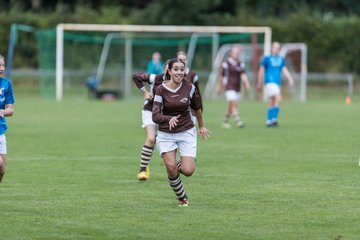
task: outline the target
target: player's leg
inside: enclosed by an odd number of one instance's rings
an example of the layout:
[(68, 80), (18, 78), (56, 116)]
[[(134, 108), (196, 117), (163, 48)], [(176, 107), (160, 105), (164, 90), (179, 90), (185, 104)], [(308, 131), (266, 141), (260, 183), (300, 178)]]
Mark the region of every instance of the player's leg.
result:
[(229, 122), (229, 121), (231, 114), (231, 107), (229, 102), (227, 100), (227, 107), (225, 112), (224, 115), (222, 127), (228, 129), (232, 128), (231, 127), (231, 126)]
[(179, 205), (184, 206), (182, 203), (187, 202), (187, 197), (182, 183), (180, 177), (176, 164), (176, 152), (178, 147), (177, 142), (175, 138), (175, 134), (159, 131), (157, 136), (156, 141), (157, 148), (163, 160), (168, 175), (168, 179), (169, 183), (179, 200)]
[(244, 124), (241, 120), (240, 115), (238, 111), (238, 102), (240, 98), (240, 94), (235, 100), (230, 101), (231, 107), (231, 114), (235, 121), (237, 126), (238, 127), (240, 128), (244, 126)]
[(274, 96), (273, 105), (273, 110), (272, 123), (274, 126), (278, 126), (278, 117), (280, 110), (280, 104), (282, 97), (281, 99), (281, 94), (279, 93)]
[(273, 122), (272, 121), (274, 114), (274, 110), (275, 98), (276, 97), (272, 96), (270, 98), (269, 96), (268, 103), (267, 116), (266, 125), (269, 127), (271, 127)]
[(6, 154), (0, 154), (0, 182), (1, 182), (5, 174), (6, 164)]
[[(181, 161), (181, 170), (182, 174), (186, 176), (190, 176), (194, 173), (195, 169), (195, 162), (197, 146), (197, 132), (195, 127), (180, 133), (178, 133), (174, 135), (174, 139), (176, 140), (180, 157)], [(187, 196), (186, 199), (182, 201), (183, 200), (179, 199), (180, 201), (179, 205), (181, 206), (186, 205), (188, 204), (187, 200)]]
[(4, 134), (2, 135), (0, 135), (0, 182), (1, 182), (5, 174), (6, 167), (6, 163), (7, 145), (6, 138)]
[(174, 151), (166, 152), (162, 154), (162, 156), (166, 169), (168, 176), (168, 180), (170, 185), (177, 197), (179, 201), (179, 206), (187, 206), (188, 202), (186, 193), (178, 172), (177, 166), (175, 161), (176, 159), (176, 154), (175, 149)]
[(268, 98), (269, 103), (268, 101), (267, 118), (266, 123), (267, 127), (272, 127), (276, 125), (277, 124), (274, 124), (276, 113), (277, 105), (277, 99), (278, 101), (277, 95), (281, 94), (280, 93), (278, 85), (277, 85), (274, 83), (269, 83), (265, 85), (266, 94)]
[(141, 155), (140, 163), (140, 167), (139, 171), (138, 176), (139, 181), (145, 181), (149, 178), (150, 174), (149, 164), (151, 157), (152, 156), (154, 147), (156, 134), (155, 123), (152, 122), (152, 113), (149, 111), (142, 111), (142, 119), (143, 125), (141, 126), (145, 129), (146, 137), (144, 145), (142, 147), (140, 157)]
[(227, 103), (227, 108), (225, 113), (224, 116), (222, 127), (228, 129), (232, 128), (231, 127), (229, 120), (231, 116), (232, 112), (232, 107), (231, 102), (233, 99), (233, 91), (228, 91), (230, 90), (226, 91), (225, 90), (225, 95)]
[(192, 176), (195, 170), (195, 158), (193, 157), (186, 156), (182, 156), (181, 159), (181, 170), (183, 175), (187, 177)]

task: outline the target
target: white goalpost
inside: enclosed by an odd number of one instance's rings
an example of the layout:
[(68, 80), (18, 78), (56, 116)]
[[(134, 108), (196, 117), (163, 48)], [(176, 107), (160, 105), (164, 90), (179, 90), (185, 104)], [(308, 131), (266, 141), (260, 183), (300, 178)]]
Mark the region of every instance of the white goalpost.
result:
[[(131, 67), (132, 55), (132, 44), (131, 33), (179, 33), (194, 34), (191, 41), (197, 41), (197, 38), (205, 36), (212, 37), (212, 56), (215, 57), (219, 46), (217, 34), (243, 34), (264, 34), (263, 45), (264, 55), (268, 55), (270, 53), (271, 43), (271, 36), (272, 32), (270, 27), (255, 27), (233, 26), (175, 26), (165, 25), (161, 26), (153, 25), (118, 25), (96, 24), (62, 24), (57, 24), (56, 31), (56, 81), (55, 85), (56, 99), (58, 101), (62, 101), (63, 97), (64, 69), (64, 31), (93, 32), (126, 33), (124, 34), (125, 44), (125, 56), (124, 81), (123, 85), (125, 97), (129, 97), (131, 90), (131, 77), (132, 71)], [(191, 62), (195, 51), (195, 46), (191, 45), (187, 50), (189, 59)]]

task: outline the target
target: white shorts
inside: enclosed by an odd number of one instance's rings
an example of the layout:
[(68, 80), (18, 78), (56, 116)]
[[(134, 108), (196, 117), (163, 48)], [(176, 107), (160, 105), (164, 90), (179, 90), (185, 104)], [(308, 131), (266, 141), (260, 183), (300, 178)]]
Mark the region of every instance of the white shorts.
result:
[(0, 136), (0, 154), (7, 154), (7, 143), (6, 138), (4, 134), (3, 134), (1, 135)]
[(157, 125), (152, 121), (152, 113), (151, 111), (143, 110), (142, 111), (142, 128), (144, 128), (148, 125), (155, 125), (153, 126)]
[(279, 95), (280, 93), (280, 87), (275, 83), (267, 83), (265, 86), (266, 95), (269, 99), (269, 97), (274, 97), (275, 95)]
[(190, 110), (190, 114), (192, 122), (193, 122), (193, 123), (195, 127), (197, 123), (197, 119), (194, 112), (192, 111), (194, 110)]
[(240, 92), (233, 90), (228, 90), (226, 91), (225, 92), (226, 100), (229, 101), (240, 101), (241, 97), (241, 96)]
[(157, 148), (160, 154), (161, 157), (163, 153), (174, 151), (172, 150), (178, 149), (179, 153), (180, 156), (184, 156), (196, 158), (197, 140), (197, 136), (196, 129), (195, 127), (188, 130), (182, 132), (176, 133), (170, 133), (159, 131), (157, 136), (156, 141)]

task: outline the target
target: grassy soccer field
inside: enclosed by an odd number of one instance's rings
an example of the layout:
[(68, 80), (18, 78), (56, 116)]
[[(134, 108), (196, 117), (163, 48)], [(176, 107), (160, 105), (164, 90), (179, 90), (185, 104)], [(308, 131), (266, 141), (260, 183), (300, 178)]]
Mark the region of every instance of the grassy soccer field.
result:
[(243, 129), (224, 130), (220, 126), (225, 106), (223, 101), (205, 102), (205, 124), (214, 133), (209, 141), (198, 140), (198, 156), (196, 173), (190, 178), (182, 178), (189, 197), (189, 208), (178, 208), (174, 193), (168, 185), (164, 166), (156, 151), (150, 163), (152, 174), (149, 182), (138, 183), (136, 177), (139, 164), (139, 154), (145, 135), (140, 126), (142, 100), (137, 98), (124, 102), (102, 102), (82, 100), (66, 100), (62, 103), (18, 96), (13, 119), (9, 119), (7, 173), (0, 187), (0, 239), (130, 239), (360, 239), (360, 169), (359, 164), (360, 108), (359, 99), (355, 99), (352, 105), (346, 106), (343, 100), (314, 100), (304, 104), (286, 101), (282, 105), (280, 116), (280, 128), (268, 129), (264, 126), (266, 105), (261, 102), (241, 102), (240, 110), (247, 127)]

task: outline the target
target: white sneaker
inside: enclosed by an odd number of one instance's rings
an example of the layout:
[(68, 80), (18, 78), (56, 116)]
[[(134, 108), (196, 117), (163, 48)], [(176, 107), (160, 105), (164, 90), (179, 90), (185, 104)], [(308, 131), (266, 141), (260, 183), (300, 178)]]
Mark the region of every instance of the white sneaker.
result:
[(240, 120), (237, 124), (237, 127), (240, 128), (244, 127), (244, 123), (241, 121)]
[(231, 129), (231, 125), (229, 123), (225, 123), (225, 121), (222, 125), (223, 128), (227, 129)]

